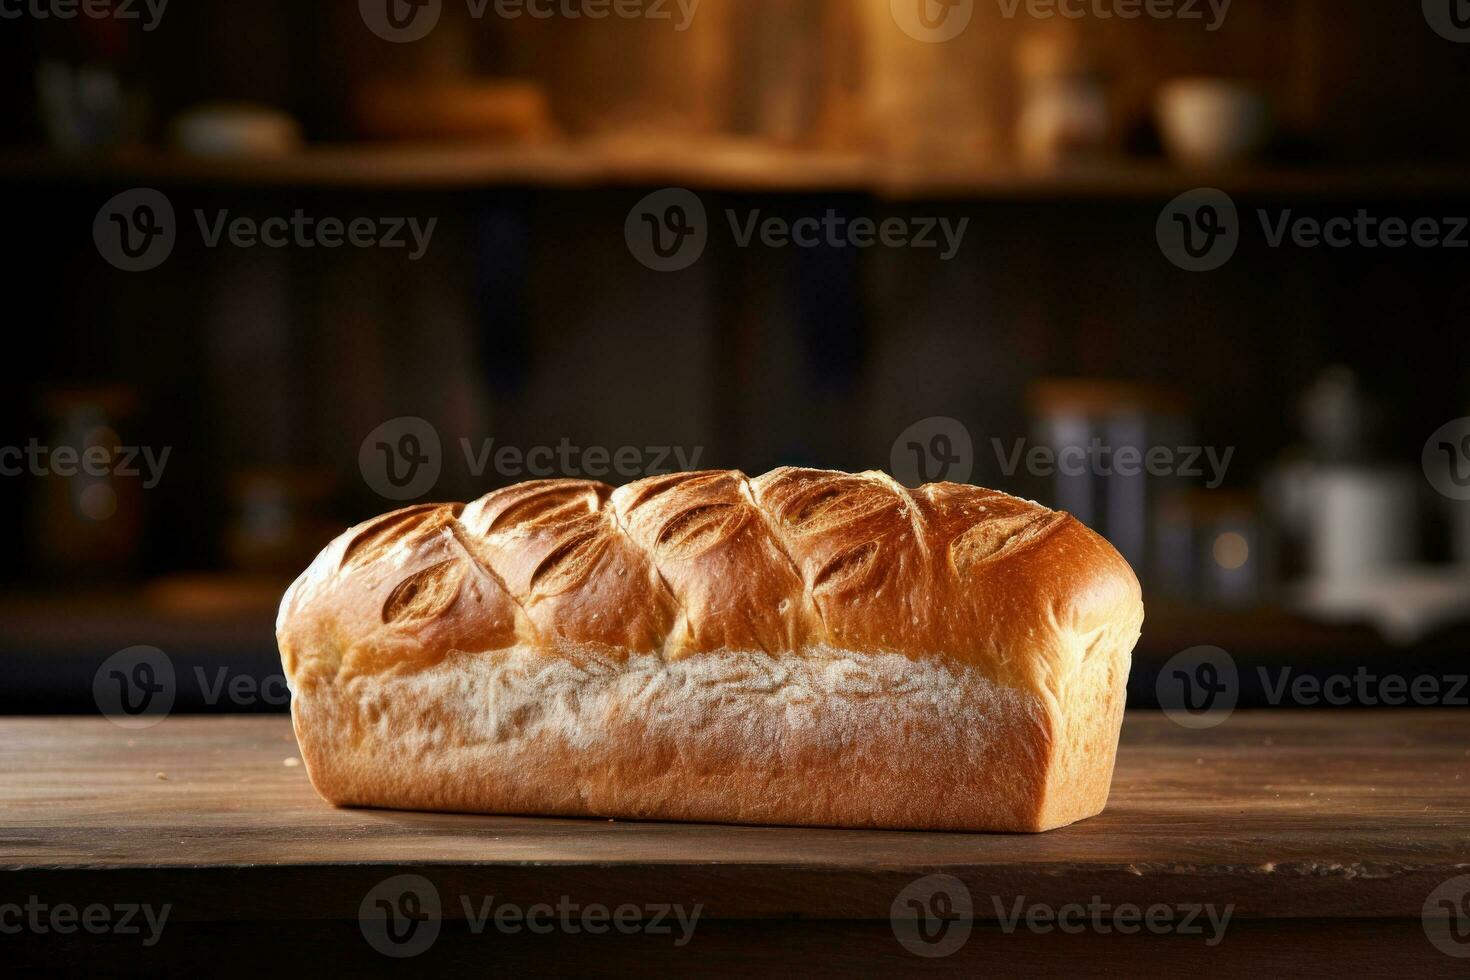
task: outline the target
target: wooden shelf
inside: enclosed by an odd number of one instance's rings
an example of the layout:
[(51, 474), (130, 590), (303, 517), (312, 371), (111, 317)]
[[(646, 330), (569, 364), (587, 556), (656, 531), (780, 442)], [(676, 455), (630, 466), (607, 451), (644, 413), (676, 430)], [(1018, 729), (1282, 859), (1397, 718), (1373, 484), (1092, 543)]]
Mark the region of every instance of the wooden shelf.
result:
[(287, 156), (252, 158), (201, 157), (161, 151), (136, 151), (105, 157), (75, 157), (46, 153), (0, 153), (0, 180), (103, 182), (384, 189), (445, 189), (508, 186), (563, 188), (676, 184), (699, 188), (789, 191), (806, 190), (864, 190), (872, 184), (867, 161), (859, 155), (785, 151), (735, 143), (697, 148), (653, 143), (641, 148), (564, 144), (509, 146), (379, 144), (317, 145)]
[(901, 166), (862, 153), (778, 148), (762, 143), (734, 140), (686, 143), (653, 140), (637, 146), (626, 141), (503, 146), (382, 144), (316, 145), (287, 156), (260, 158), (207, 158), (153, 149), (104, 156), (72, 156), (43, 151), (0, 151), (0, 179), (16, 182), (137, 184), (404, 190), (445, 190), (494, 187), (594, 188), (674, 185), (716, 191), (864, 193), (893, 200), (1166, 199), (1191, 188), (1213, 185), (1240, 196), (1303, 199), (1343, 198), (1470, 197), (1470, 166), (1419, 163), (1361, 168), (1246, 168), (1225, 172), (1182, 170), (1157, 161), (1136, 160), (1042, 171), (1014, 164)]

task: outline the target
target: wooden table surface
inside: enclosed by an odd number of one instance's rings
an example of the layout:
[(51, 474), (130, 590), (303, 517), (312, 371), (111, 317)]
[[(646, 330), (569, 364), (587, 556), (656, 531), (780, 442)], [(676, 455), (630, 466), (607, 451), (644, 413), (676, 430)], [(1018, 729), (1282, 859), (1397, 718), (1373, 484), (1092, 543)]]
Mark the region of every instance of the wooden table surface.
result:
[[(1470, 713), (1466, 712), (1240, 712), (1216, 729), (1189, 732), (1152, 713), (1127, 718), (1109, 810), (1099, 817), (1043, 836), (912, 833), (469, 816), (333, 809), (316, 798), (301, 767), (287, 718), (169, 718), (151, 729), (130, 732), (102, 719), (6, 719), (0, 727), (0, 904), (36, 894), (82, 902), (170, 902), (173, 923), (193, 923), (205, 935), (227, 934), (238, 923), (274, 923), (273, 935), (355, 920), (365, 893), (391, 874), (421, 872), (443, 896), (489, 896), (524, 907), (572, 895), (580, 904), (700, 904), (716, 962), (732, 962), (773, 941), (906, 968), (970, 969), (1000, 956), (1064, 953), (1071, 966), (1092, 962), (1104, 937), (1006, 932), (1007, 945), (971, 940), (960, 954), (937, 961), (913, 956), (898, 944), (888, 918), (899, 891), (927, 874), (952, 874), (969, 889), (977, 934), (993, 934), (1016, 898), (1055, 909), (1073, 903), (1233, 907), (1231, 930), (1210, 951), (1213, 965), (1253, 965), (1264, 954), (1294, 965), (1320, 961), (1322, 946), (1400, 970), (1410, 957), (1423, 971), (1465, 974), (1470, 960), (1450, 958), (1428, 940), (1421, 914), (1432, 891), (1470, 870)], [(1188, 962), (1207, 947), (1173, 935), (1152, 947)], [(542, 947), (505, 941), (500, 961), (534, 964)], [(583, 936), (579, 963), (614, 965)], [(443, 917), (464, 919), (461, 903), (445, 898)], [(685, 952), (648, 946), (638, 961)]]

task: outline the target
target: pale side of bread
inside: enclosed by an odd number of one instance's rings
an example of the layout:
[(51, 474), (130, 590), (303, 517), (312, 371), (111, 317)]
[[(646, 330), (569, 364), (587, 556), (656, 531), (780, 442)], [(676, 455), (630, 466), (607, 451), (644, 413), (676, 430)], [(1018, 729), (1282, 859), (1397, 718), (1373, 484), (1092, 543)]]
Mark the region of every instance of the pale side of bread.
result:
[(910, 492), (882, 473), (851, 474), (787, 468), (753, 479), (734, 471), (675, 474), (614, 489), (596, 482), (557, 480), (509, 486), (471, 504), (414, 506), (356, 527), (331, 544), (287, 592), (276, 627), (302, 755), (317, 791), (333, 804), (494, 813), (916, 829), (1040, 832), (1100, 813), (1109, 793), (1131, 655), (1144, 616), (1139, 587), (1129, 566), (1106, 541), (1064, 513), (971, 485), (934, 484)]

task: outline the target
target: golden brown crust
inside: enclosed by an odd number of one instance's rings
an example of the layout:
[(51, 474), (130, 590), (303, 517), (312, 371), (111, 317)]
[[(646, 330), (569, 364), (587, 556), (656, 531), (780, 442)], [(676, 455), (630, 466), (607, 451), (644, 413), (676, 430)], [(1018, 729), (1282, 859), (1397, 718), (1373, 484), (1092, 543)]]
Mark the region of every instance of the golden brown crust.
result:
[(286, 595), (277, 626), (304, 754), (317, 788), (334, 803), (469, 810), (875, 826), (1033, 830), (1062, 825), (1101, 810), (1110, 782), (1130, 654), (1143, 618), (1139, 586), (1125, 561), (1102, 539), (1070, 517), (994, 491), (946, 483), (908, 491), (886, 476), (787, 468), (753, 479), (733, 470), (655, 477), (618, 489), (587, 481), (539, 481), (499, 490), (470, 505), (422, 505), (353, 528), (326, 549)]

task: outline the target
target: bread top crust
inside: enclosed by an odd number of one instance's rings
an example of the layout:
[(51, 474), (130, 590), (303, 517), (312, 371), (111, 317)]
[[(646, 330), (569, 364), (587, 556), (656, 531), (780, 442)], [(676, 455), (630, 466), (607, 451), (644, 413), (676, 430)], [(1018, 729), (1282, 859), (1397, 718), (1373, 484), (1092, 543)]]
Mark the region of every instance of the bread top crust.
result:
[(473, 654), (519, 646), (544, 649), (548, 655), (620, 660), (632, 654), (656, 654), (669, 661), (724, 651), (763, 651), (778, 658), (817, 648), (939, 659), (978, 670), (1000, 685), (1052, 692), (1101, 631), (1137, 632), (1142, 619), (1141, 591), (1130, 567), (1106, 541), (1069, 516), (995, 491), (944, 482), (909, 491), (886, 475), (783, 468), (751, 480), (739, 471), (706, 471), (654, 477), (616, 489), (593, 481), (545, 480), (504, 487), (468, 505), (417, 505), (356, 526), (332, 543), (286, 593), (276, 627), (284, 665), (294, 685), (307, 685), (361, 674), (422, 670), (455, 651)]

